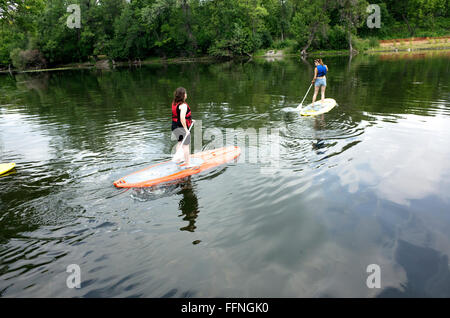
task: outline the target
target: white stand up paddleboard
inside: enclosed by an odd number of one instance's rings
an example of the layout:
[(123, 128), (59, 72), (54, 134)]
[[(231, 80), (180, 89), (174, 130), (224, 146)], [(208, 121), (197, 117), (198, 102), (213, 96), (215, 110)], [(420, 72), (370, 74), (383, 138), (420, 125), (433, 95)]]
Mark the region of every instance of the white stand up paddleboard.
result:
[(314, 116), (326, 113), (327, 112), (334, 108), (337, 104), (335, 100), (330, 98), (325, 98), (323, 104), (320, 100), (303, 107), (300, 110), (300, 115), (305, 116)]

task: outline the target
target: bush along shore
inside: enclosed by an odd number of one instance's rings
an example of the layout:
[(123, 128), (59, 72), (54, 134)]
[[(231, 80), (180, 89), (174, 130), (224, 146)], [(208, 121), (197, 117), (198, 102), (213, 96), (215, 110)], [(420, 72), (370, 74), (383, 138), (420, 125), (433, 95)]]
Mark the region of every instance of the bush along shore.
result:
[(0, 70), (10, 72), (17, 70), (34, 70), (67, 67), (90, 67), (105, 68), (120, 65), (137, 65), (160, 62), (188, 62), (194, 60), (248, 58), (267, 55), (278, 59), (280, 55), (337, 54), (352, 54), (368, 52), (447, 48), (450, 27), (449, 4), (448, 0), (427, 0), (427, 5), (423, 6), (423, 0), (398, 1), (392, 0), (349, 0), (208, 0), (141, 0), (137, 1), (115, 0), (95, 1), (89, 0), (56, 1), (34, 0), (22, 0), (0, 2)]

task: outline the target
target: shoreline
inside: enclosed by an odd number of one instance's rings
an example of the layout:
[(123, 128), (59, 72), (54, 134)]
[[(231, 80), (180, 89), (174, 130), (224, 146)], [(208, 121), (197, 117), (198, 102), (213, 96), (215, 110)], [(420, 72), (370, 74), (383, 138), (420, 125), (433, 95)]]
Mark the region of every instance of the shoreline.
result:
[(97, 61), (95, 64), (88, 62), (64, 64), (49, 68), (41, 69), (30, 69), (20, 70), (16, 69), (6, 70), (0, 70), (0, 74), (15, 74), (34, 73), (56, 71), (84, 69), (109, 70), (112, 70), (117, 67), (135, 66), (138, 67), (142, 65), (158, 65), (175, 64), (209, 62), (219, 61), (221, 60), (211, 56), (203, 56), (201, 57), (193, 57), (187, 58), (183, 57), (167, 58), (150, 58), (140, 61), (127, 62), (123, 61), (116, 62), (106, 59)]
[[(7, 70), (0, 70), (0, 74), (19, 74), (71, 70), (84, 69), (107, 70), (112, 70), (118, 67), (123, 67), (130, 66), (139, 67), (143, 65), (162, 65), (173, 64), (218, 62), (224, 60), (211, 56), (202, 56), (200, 57), (150, 58), (141, 61), (115, 62), (108, 60), (99, 60), (95, 64), (87, 62), (66, 64), (44, 69), (33, 69), (19, 70), (15, 69)], [(450, 45), (444, 46), (425, 46), (421, 47), (407, 46), (391, 48), (382, 47), (372, 48), (356, 54), (371, 55), (383, 54), (407, 53), (434, 51), (450, 51)], [(349, 50), (319, 50), (309, 52), (307, 56), (341, 56), (350, 55)], [(260, 59), (273, 59), (275, 60), (292, 57), (301, 57), (300, 53), (283, 53), (281, 49), (281, 54), (271, 55), (255, 55), (251, 58)], [(238, 60), (241, 58), (235, 58), (234, 60)]]
[(447, 47), (432, 47), (418, 48), (404, 47), (393, 49), (381, 49), (383, 50), (377, 49), (372, 49), (365, 52), (365, 53), (369, 54), (386, 53), (408, 52), (431, 51), (443, 51), (450, 50), (450, 46), (445, 46)]

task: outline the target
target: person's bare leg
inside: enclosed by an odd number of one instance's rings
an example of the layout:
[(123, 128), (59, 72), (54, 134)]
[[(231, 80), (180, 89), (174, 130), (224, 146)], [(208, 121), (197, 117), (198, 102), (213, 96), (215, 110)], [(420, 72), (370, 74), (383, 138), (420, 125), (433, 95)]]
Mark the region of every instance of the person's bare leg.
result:
[(177, 163), (181, 163), (183, 160), (179, 151), (180, 151), (181, 144), (180, 140), (177, 144), (176, 149), (176, 151), (174, 159), (176, 162)]
[(321, 86), (321, 102), (323, 103), (325, 98), (325, 94), (326, 86)]
[(312, 103), (314, 104), (316, 100), (319, 88), (320, 87), (316, 86), (315, 87)]
[(190, 163), (190, 145), (183, 145), (184, 158), (186, 165), (189, 165)]

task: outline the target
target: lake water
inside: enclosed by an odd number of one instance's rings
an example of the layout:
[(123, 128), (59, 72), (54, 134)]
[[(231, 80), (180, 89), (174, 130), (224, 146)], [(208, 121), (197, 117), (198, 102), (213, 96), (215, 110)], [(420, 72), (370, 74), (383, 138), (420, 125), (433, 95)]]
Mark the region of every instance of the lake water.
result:
[[(445, 52), (432, 54), (341, 57), (323, 58), (329, 69), (326, 97), (337, 100), (338, 106), (322, 117), (301, 117), (294, 111), (309, 87), (313, 70), (312, 60), (288, 59), (277, 61), (256, 60), (248, 62), (198, 63), (119, 69), (109, 71), (81, 70), (0, 76), (0, 162), (14, 162), (18, 165), (13, 173), (0, 177), (0, 297), (405, 297), (450, 297), (450, 55)], [(154, 163), (170, 159), (174, 142), (170, 137), (170, 106), (173, 92), (178, 85), (186, 87), (196, 126), (192, 136), (196, 151), (219, 148), (233, 132), (243, 153), (238, 160), (191, 177), (176, 184), (149, 189), (117, 189), (113, 185), (114, 180)], [(67, 266), (77, 263), (81, 270), (81, 289), (67, 288)], [(371, 263), (381, 270), (380, 288), (370, 288), (366, 284)], [(311, 103), (311, 91), (305, 102)]]

